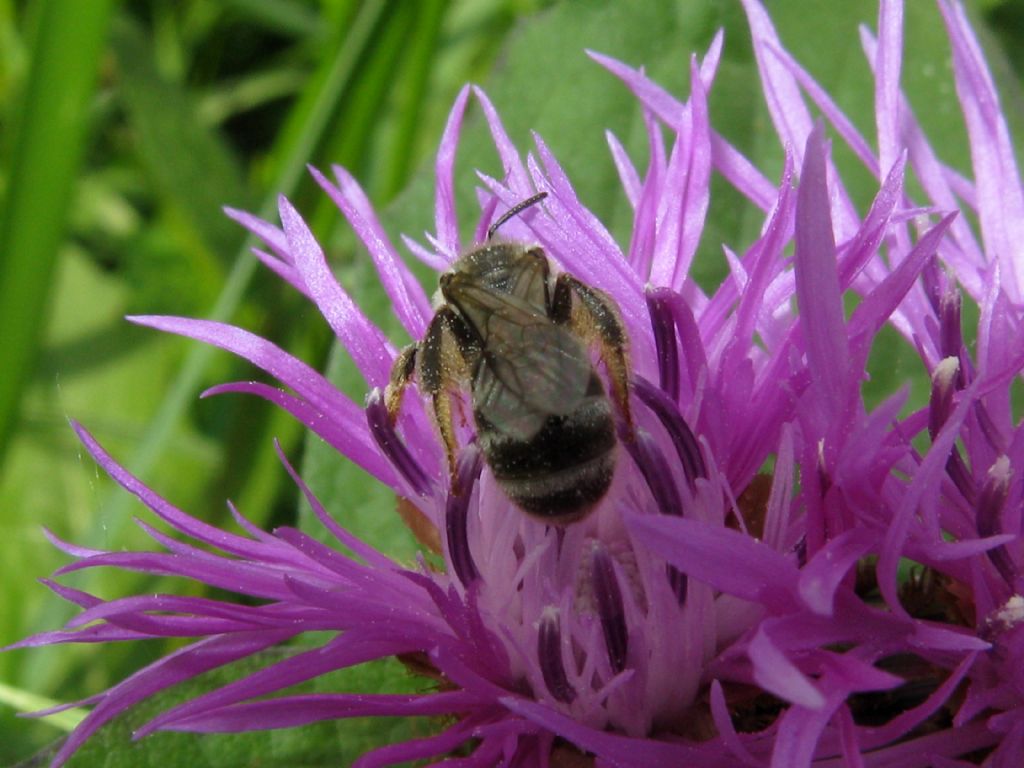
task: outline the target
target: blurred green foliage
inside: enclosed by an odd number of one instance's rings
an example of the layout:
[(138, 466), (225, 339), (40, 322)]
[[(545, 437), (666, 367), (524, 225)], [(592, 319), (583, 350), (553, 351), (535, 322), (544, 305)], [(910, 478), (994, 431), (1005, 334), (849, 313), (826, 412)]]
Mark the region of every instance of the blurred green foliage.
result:
[[(683, 93), (689, 52), (704, 50), (717, 28), (726, 29), (726, 47), (711, 100), (714, 125), (771, 176), (777, 176), (782, 157), (766, 117), (739, 3), (644, 3), (465, 0), (398, 3), (381, 0), (90, 0), (87, 12), (74, 0), (0, 1), (0, 524), (1, 644), (63, 623), (70, 611), (34, 581), (66, 561), (41, 537), (41, 525), (76, 543), (117, 549), (143, 543), (129, 520), (140, 508), (84, 459), (65, 421), (79, 419), (128, 467), (178, 505), (206, 520), (223, 520), (228, 497), (261, 526), (295, 520), (299, 504), (272, 451), (275, 436), (346, 525), (400, 557), (412, 557), (412, 542), (396, 524), (393, 497), (262, 402), (232, 396), (197, 402), (198, 391), (217, 382), (253, 377), (250, 367), (196, 344), (135, 328), (121, 319), (128, 312), (185, 314), (227, 320), (266, 336), (314, 365), (327, 365), (331, 340), (316, 311), (256, 265), (243, 232), (222, 216), (220, 205), (246, 208), (274, 221), (278, 193), (289, 195), (327, 246), (341, 279), (375, 320), (403, 342), (374, 275), (335, 211), (305, 173), (305, 164), (346, 166), (360, 179), (374, 203), (387, 208), (389, 232), (417, 235), (433, 224), (431, 157), (455, 93), (467, 81), (484, 82), (520, 148), (528, 147), (530, 129), (543, 134), (589, 203), (625, 244), (630, 217), (604, 143), (604, 128), (613, 129), (642, 165), (643, 123), (626, 89), (581, 54), (591, 47), (641, 65), (677, 93)], [(784, 40), (869, 136), (873, 129), (867, 72), (853, 31), (858, 20), (874, 25), (871, 0), (833, 5), (827, 27), (804, 0), (770, 4)], [(0, 654), (0, 699), (13, 704), (19, 691), (66, 701), (98, 691), (162, 651), (153, 645), (120, 649), (64, 648)], [(317, 730), (308, 753), (286, 737), (268, 747), (263, 735), (189, 752), (169, 734), (118, 762), (102, 762), (127, 732), (125, 725), (74, 761), (77, 765), (141, 764), (142, 754), (164, 765), (246, 765), (257, 753), (277, 764), (343, 764), (353, 753), (316, 753), (322, 740), (362, 744), (371, 726), (345, 724)], [(947, 161), (966, 167), (965, 141), (952, 99), (945, 40), (933, 8), (913, 2), (908, 10), (906, 79), (912, 101)], [(709, 285), (726, 275), (721, 243), (740, 250), (756, 233), (762, 219), (717, 179), (696, 279)], [(914, 376), (917, 401), (927, 394), (915, 356), (892, 334), (876, 350), (868, 397), (877, 400)], [(60, 735), (56, 725), (14, 719), (13, 708), (0, 704), (0, 764), (20, 761)], [(475, 167), (498, 173), (482, 123), (472, 112), (460, 155), (460, 202), (471, 210)], [(998, 48), (1020, 52), (1024, 29), (1002, 27), (992, 53), (1013, 128), (1020, 128), (1019, 58), (1002, 59)], [(109, 597), (133, 588), (124, 574), (77, 576), (74, 585)], [(837, 147), (837, 157), (864, 208), (877, 185)], [(330, 361), (338, 384), (360, 401), (364, 386), (342, 353)], [(1012, 3), (991, 1), (982, 10), (997, 21), (1015, 13)], [(374, 670), (358, 684), (375, 691), (395, 683)]]

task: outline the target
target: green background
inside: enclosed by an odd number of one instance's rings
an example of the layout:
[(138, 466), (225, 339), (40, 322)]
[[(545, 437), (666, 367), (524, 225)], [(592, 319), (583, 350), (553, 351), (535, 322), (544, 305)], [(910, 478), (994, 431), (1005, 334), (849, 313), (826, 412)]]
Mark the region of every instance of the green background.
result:
[[(262, 526), (292, 521), (304, 513), (272, 450), (276, 436), (341, 522), (401, 559), (413, 556), (413, 542), (396, 521), (393, 497), (263, 403), (236, 395), (197, 401), (204, 386), (255, 375), (228, 355), (125, 323), (126, 313), (165, 313), (224, 319), (256, 331), (331, 374), (359, 402), (366, 389), (344, 354), (331, 355), (331, 339), (316, 311), (256, 264), (242, 231), (221, 214), (221, 205), (250, 209), (276, 221), (275, 196), (287, 193), (321, 238), (342, 281), (397, 342), (405, 343), (364, 253), (304, 169), (344, 164), (362, 181), (396, 242), (401, 231), (417, 237), (433, 223), (431, 158), (454, 96), (467, 80), (483, 84), (522, 150), (537, 129), (560, 158), (586, 202), (628, 243), (629, 213), (605, 145), (604, 129), (613, 129), (643, 167), (643, 124), (627, 89), (582, 54), (589, 47), (640, 66), (683, 97), (690, 53), (704, 51), (716, 29), (725, 28), (725, 52), (711, 98), (712, 123), (771, 177), (777, 177), (782, 155), (764, 107), (739, 2), (548, 2), (544, 0), (471, 0), (407, 2), (328, 0), (35, 0), (0, 0), (0, 588), (0, 645), (61, 624), (72, 612), (36, 581), (67, 561), (40, 534), (43, 525), (75, 543), (112, 549), (146, 546), (130, 518), (145, 511), (100, 474), (67, 427), (69, 417), (83, 422), (116, 457), (173, 502), (206, 520), (224, 521), (226, 497)], [(163, 734), (129, 746), (130, 726), (143, 712), (99, 735), (71, 764), (80, 766), (339, 765), (393, 733), (423, 733), (431, 723), (335, 723), (284, 733), (200, 738)], [(33, 723), (14, 713), (94, 693), (167, 649), (152, 643), (121, 648), (67, 647), (0, 654), (0, 765), (25, 761), (65, 733), (75, 715)], [(769, 2), (784, 43), (828, 89), (866, 135), (873, 132), (871, 87), (855, 29), (859, 22), (874, 26), (875, 2)], [(944, 160), (968, 172), (966, 143), (950, 75), (948, 46), (934, 6), (910, 0), (904, 87)], [(997, 77), (1012, 130), (1020, 136), (1024, 3), (992, 0), (969, 6)], [(697, 268), (698, 281), (710, 287), (725, 274), (722, 243), (740, 251), (755, 237), (762, 217), (717, 178)], [(920, 365), (893, 332), (882, 333), (864, 396), (874, 403), (910, 378), (915, 402), (928, 396)], [(498, 173), (478, 111), (471, 109), (458, 168), (459, 197), (470, 211), (476, 168)], [(396, 665), (382, 665), (317, 683), (317, 689), (405, 690), (415, 686)], [(78, 574), (68, 583), (112, 598), (138, 589), (195, 592), (193, 584), (148, 584), (123, 573)], [(876, 185), (836, 142), (836, 156), (863, 211)]]

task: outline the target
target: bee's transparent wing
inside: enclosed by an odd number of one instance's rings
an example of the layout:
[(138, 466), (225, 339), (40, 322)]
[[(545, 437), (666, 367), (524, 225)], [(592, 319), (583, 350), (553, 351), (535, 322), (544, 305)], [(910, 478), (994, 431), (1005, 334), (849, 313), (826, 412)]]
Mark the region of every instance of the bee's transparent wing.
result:
[(512, 438), (528, 440), (539, 431), (548, 417), (568, 414), (575, 410), (586, 395), (592, 375), (592, 368), (585, 348), (577, 338), (564, 327), (545, 322), (525, 326), (497, 325), (488, 340), (488, 347), (482, 358), (474, 383), (474, 404), (479, 413), (501, 432)]

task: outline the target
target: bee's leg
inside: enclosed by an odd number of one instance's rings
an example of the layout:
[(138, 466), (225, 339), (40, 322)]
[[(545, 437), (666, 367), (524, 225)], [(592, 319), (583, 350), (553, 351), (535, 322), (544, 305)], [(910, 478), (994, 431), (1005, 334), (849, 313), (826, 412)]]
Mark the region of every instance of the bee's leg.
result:
[(405, 388), (411, 380), (415, 371), (419, 345), (414, 343), (405, 347), (396, 358), (391, 369), (389, 382), (385, 390), (385, 404), (392, 427), (396, 422)]
[(460, 342), (466, 333), (463, 322), (449, 307), (442, 307), (434, 317), (420, 346), (418, 361), (419, 381), (424, 393), (431, 397), (435, 420), (444, 444), (451, 477), (454, 485), (456, 475), (458, 446), (456, 440), (451, 401), (451, 389), (460, 382), (467, 381), (469, 367), (466, 360), (467, 348)]
[(556, 279), (551, 309), (551, 319), (558, 324), (567, 324), (589, 343), (598, 343), (609, 376), (613, 396), (631, 434), (633, 426), (629, 397), (628, 339), (617, 307), (612, 299), (604, 292), (586, 285), (570, 275), (562, 272)]

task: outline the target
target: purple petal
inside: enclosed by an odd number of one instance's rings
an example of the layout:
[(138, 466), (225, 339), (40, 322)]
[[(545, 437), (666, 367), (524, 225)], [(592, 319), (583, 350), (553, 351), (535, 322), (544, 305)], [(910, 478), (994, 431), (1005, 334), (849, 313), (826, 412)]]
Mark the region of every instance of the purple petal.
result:
[(903, 41), (903, 3), (890, 0), (883, 0), (880, 4), (878, 25), (879, 43), (874, 64), (875, 78), (875, 115), (878, 137), (880, 167), (884, 170), (892, 167), (903, 149), (899, 133), (901, 96), (899, 88)]
[(296, 267), (321, 313), (331, 326), (339, 340), (352, 357), (369, 386), (383, 386), (387, 383), (392, 362), (397, 353), (384, 335), (359, 309), (348, 294), (335, 279), (327, 264), (322, 250), (303, 219), (283, 195), (279, 200), (280, 214)]
[[(153, 639), (149, 633), (127, 630), (119, 627), (105, 626), (94, 626), (72, 631), (62, 630), (43, 632), (32, 635), (18, 642), (0, 648), (4, 651), (23, 648), (30, 648), (61, 644), (106, 643)], [(43, 716), (53, 710), (47, 709), (40, 712), (39, 716)], [(75, 703), (67, 706), (71, 707), (79, 705)]]
[[(47, 527), (43, 526), (42, 530), (45, 537), (53, 546), (66, 553), (75, 557), (87, 557), (102, 553), (106, 550), (95, 549), (81, 546), (63, 540)], [(77, 423), (72, 420), (70, 423), (74, 430)]]
[[(940, 485), (938, 481), (944, 472), (946, 463), (962, 424), (974, 402), (974, 392), (978, 386), (979, 378), (964, 392), (961, 401), (943, 427), (918, 469), (910, 486), (906, 491), (892, 517), (880, 554), (877, 570), (879, 587), (891, 610), (901, 615), (907, 615), (897, 595), (897, 571), (902, 549), (919, 506), (926, 495), (935, 493)], [(935, 530), (934, 539), (941, 539), (941, 534)]]
[(684, 105), (672, 96), (660, 86), (645, 76), (642, 70), (634, 69), (613, 58), (588, 50), (587, 55), (624, 82), (637, 97), (639, 101), (650, 109), (666, 124), (675, 128), (680, 129), (679, 121), (685, 109)]
[(793, 563), (761, 542), (737, 531), (703, 522), (674, 517), (658, 517), (634, 515), (627, 518), (626, 522), (633, 535), (647, 548), (693, 578), (737, 597), (764, 604), (773, 610), (788, 611), (797, 607), (795, 593), (799, 573)]
[(404, 488), (398, 491), (403, 495), (412, 497), (425, 496), (435, 484), (416, 458), (414, 454), (399, 436), (386, 407), (381, 388), (374, 388), (368, 397), (365, 410), (367, 425), (378, 450), (388, 461), (402, 480)]
[(815, 686), (770, 639), (763, 625), (758, 629), (749, 645), (748, 655), (754, 667), (754, 678), (758, 684), (767, 690), (796, 705), (814, 710), (820, 710), (826, 703), (825, 698)]
[(297, 271), (288, 263), (258, 248), (253, 248), (252, 252), (259, 260), (262, 263), (280, 278), (289, 284), (308, 299), (312, 300), (310, 293)]
[(979, 555), (1018, 540), (1020, 535), (1012, 534), (1001, 534), (985, 537), (961, 539), (954, 541), (923, 542), (918, 544), (922, 553), (926, 554), (928, 558), (940, 562), (961, 560)]
[(857, 157), (875, 177), (880, 177), (879, 163), (871, 147), (850, 119), (845, 115), (826, 90), (820, 86), (808, 72), (786, 51), (777, 45), (768, 43), (765, 50), (772, 56), (791, 74), (793, 78), (821, 111), (826, 120), (833, 126), (838, 134), (849, 146)]
[(964, 658), (936, 690), (917, 706), (900, 713), (886, 724), (877, 728), (867, 729), (863, 741), (865, 747), (881, 746), (909, 733), (933, 715), (954, 693), (970, 669), (976, 657), (974, 652)]
[(719, 307), (733, 302), (736, 295), (739, 300), (733, 350), (723, 368), (738, 365), (738, 356), (746, 357), (752, 343), (756, 326), (766, 309), (765, 295), (771, 280), (777, 276), (782, 259), (783, 250), (793, 233), (795, 214), (792, 186), (793, 168), (791, 155), (787, 153), (776, 204), (764, 232), (744, 257), (744, 264), (749, 274), (748, 285), (740, 292), (728, 283), (723, 283), (712, 300), (712, 305)]
[(591, 752), (616, 766), (644, 768), (657, 765), (684, 765), (696, 768), (712, 768), (732, 766), (731, 758), (712, 749), (686, 744), (635, 738), (597, 730), (576, 721), (546, 706), (520, 698), (502, 697), (500, 702), (511, 711), (556, 733), (582, 750)]
[[(136, 739), (160, 729), (191, 730), (206, 732), (262, 729), (288, 726), (278, 723), (277, 718), (291, 716), (262, 711), (254, 715), (247, 727), (236, 721), (234, 727), (229, 726), (231, 715), (248, 708), (231, 706), (246, 700), (268, 695), (333, 671), (398, 654), (419, 650), (407, 639), (381, 637), (380, 631), (368, 631), (337, 636), (322, 646), (296, 654), (170, 709), (149, 721), (136, 732)], [(385, 697), (394, 706), (409, 703), (410, 697)], [(357, 706), (360, 696), (342, 696), (340, 701), (348, 701), (351, 706)], [(299, 719), (291, 724), (301, 724), (331, 717), (327, 716), (311, 720)], [(288, 709), (284, 705), (277, 703), (277, 708)], [(309, 715), (295, 713), (301, 719)], [(281, 699), (261, 703), (276, 703)]]
[(425, 248), (412, 239), (403, 234), (401, 238), (408, 250), (420, 261), (435, 272), (443, 272), (449, 267), (449, 261), (445, 258), (430, 250)]
[(483, 111), (493, 140), (503, 167), (504, 175), (502, 180), (505, 185), (519, 200), (529, 197), (534, 191), (529, 174), (521, 159), (520, 154), (508, 135), (497, 111), (483, 90), (474, 86), (473, 92)]
[(435, 167), (436, 181), (435, 223), (439, 251), (450, 263), (459, 257), (461, 249), (454, 191), (454, 167), (462, 123), (470, 92), (470, 86), (464, 86), (460, 91), (450, 112), (446, 126), (439, 145)]
[(637, 204), (628, 254), (628, 260), (634, 271), (644, 279), (648, 278), (656, 244), (658, 222), (657, 213), (663, 191), (663, 177), (666, 171), (666, 162), (662, 137), (660, 127), (649, 113), (644, 110), (644, 121), (647, 129), (650, 157)]
[(642, 183), (636, 169), (622, 144), (611, 131), (606, 131), (605, 135), (624, 191), (631, 206), (636, 209), (641, 191)]
[(284, 232), (276, 226), (248, 212), (228, 207), (224, 207), (224, 211), (227, 216), (241, 225), (263, 241), (274, 251), (278, 259), (289, 267), (293, 264)]
[(928, 768), (945, 768), (949, 766), (973, 766), (977, 763), (965, 763), (943, 759), (943, 755), (968, 755), (974, 752), (987, 750), (1000, 741), (999, 737), (991, 731), (985, 722), (981, 720), (956, 728), (950, 728), (879, 749), (872, 752), (873, 765), (886, 766), (928, 766)]
[(435, 735), (380, 747), (362, 756), (353, 763), (353, 768), (381, 768), (405, 762), (419, 762), (435, 756), (449, 754), (475, 736), (481, 724), (482, 717), (471, 715), (458, 721), (447, 729)]
[(799, 87), (793, 77), (770, 51), (784, 49), (768, 15), (758, 0), (742, 0), (752, 34), (755, 55), (762, 81), (763, 90), (774, 124), (783, 144), (791, 146), (797, 154), (798, 161), (803, 163), (803, 148), (813, 127), (810, 114), (801, 96)]
[(749, 160), (718, 133), (712, 129), (711, 136), (712, 159), (715, 169), (719, 171), (725, 179), (752, 202), (764, 211), (770, 211), (776, 200), (776, 186), (754, 166)]
[[(928, 198), (938, 208), (946, 211), (959, 209), (961, 198), (975, 208), (973, 187), (947, 166), (940, 162), (921, 127), (917, 122), (905, 97), (901, 97), (900, 111), (903, 134), (902, 141), (907, 149), (910, 163)], [(980, 249), (966, 217), (958, 217), (950, 227), (950, 239), (954, 247), (943, 248), (942, 258), (953, 267), (959, 281), (974, 298), (981, 296), (982, 284), (978, 272), (988, 261)], [(876, 58), (876, 43), (869, 33), (863, 31), (861, 36), (863, 45), (869, 64), (873, 65)]]
[(855, 355), (858, 359), (855, 365), (860, 366), (866, 361), (867, 346), (918, 279), (927, 260), (935, 256), (939, 243), (956, 213), (951, 213), (929, 230), (884, 281), (868, 294), (854, 312), (849, 321), (849, 332), (852, 346), (859, 349)]
[(844, 703), (837, 711), (835, 718), (839, 721), (840, 733), (840, 742), (842, 747), (844, 759), (848, 768), (867, 768), (862, 752), (858, 729), (854, 722), (852, 714), (848, 706)]
[(764, 763), (757, 759), (745, 746), (735, 728), (723, 690), (721, 682), (716, 679), (711, 681), (710, 692), (710, 707), (713, 721), (725, 746), (743, 765), (760, 766)]
[(795, 265), (796, 289), (809, 366), (824, 411), (820, 417), (826, 420), (841, 418), (850, 394), (850, 361), (837, 268), (826, 175), (826, 148), (822, 127), (819, 123), (809, 137), (797, 195)]
[(303, 399), (322, 412), (329, 413), (342, 425), (356, 433), (366, 430), (363, 412), (314, 369), (285, 352), (273, 343), (242, 329), (218, 322), (165, 316), (128, 316), (128, 320), (137, 324), (188, 337), (225, 349), (255, 364), (295, 390)]
[(244, 629), (256, 629), (261, 625), (272, 626), (280, 623), (281, 619), (273, 613), (292, 615), (312, 613), (297, 606), (285, 611), (268, 612), (265, 606), (243, 606), (207, 598), (157, 594), (148, 594), (101, 602), (91, 608), (84, 610), (68, 622), (68, 627), (84, 626), (94, 621), (106, 621), (115, 625), (121, 617), (130, 618), (134, 616), (159, 622), (166, 619), (181, 619), (188, 621), (200, 617), (207, 619), (223, 619), (246, 625)]
[(192, 644), (170, 654), (137, 672), (107, 691), (100, 702), (75, 729), (54, 757), (52, 763), (56, 765), (63, 764), (94, 733), (103, 725), (137, 703), (184, 680), (192, 679), (202, 673), (250, 656), (280, 643), (296, 632), (290, 631), (262, 629), (251, 633), (240, 633), (229, 636), (209, 638)]
[[(118, 463), (101, 447), (87, 430), (75, 421), (72, 426), (82, 443), (97, 462), (112, 479), (136, 497), (160, 517), (178, 530), (198, 540), (230, 553), (245, 556), (264, 549), (264, 545), (247, 538), (228, 533), (216, 527), (197, 520), (168, 502), (150, 489)], [(110, 553), (100, 553), (94, 557), (107, 557)]]
[(355, 233), (367, 248), (396, 315), (408, 333), (414, 338), (422, 337), (432, 313), (429, 300), (415, 277), (402, 262), (386, 234), (364, 192), (352, 175), (340, 166), (331, 166), (338, 181), (337, 187), (316, 170), (311, 168), (311, 172), (317, 182), (328, 194), (342, 212)]
[[(841, 287), (846, 288), (852, 285), (856, 279), (876, 257), (879, 246), (891, 227), (898, 214), (897, 207), (902, 201), (904, 196), (904, 159), (901, 155), (896, 161), (886, 177), (868, 212), (851, 241), (846, 244), (839, 265), (839, 278)], [(905, 245), (910, 248), (909, 242)]]
[(671, 154), (664, 182), (665, 189), (673, 190), (673, 194), (662, 194), (663, 207), (658, 211), (659, 231), (651, 271), (651, 282), (656, 286), (669, 286), (679, 291), (687, 275), (703, 229), (710, 189), (711, 151), (706, 99), (697, 68), (696, 59), (691, 59), (691, 77), (692, 91), (689, 105), (679, 122), (679, 131), (676, 143)]
[(278, 457), (319, 520), (338, 540), (342, 544), (372, 567), (385, 572), (395, 567), (395, 563), (384, 555), (369, 545), (363, 542), (338, 524), (330, 515), (293, 466), (287, 459), (282, 450), (277, 446)]
[[(709, 133), (713, 165), (731, 183), (763, 210), (770, 210), (775, 198), (775, 187), (754, 165), (719, 134), (713, 130)], [(632, 69), (620, 62), (589, 50), (588, 55), (622, 80), (636, 95), (640, 102), (667, 124), (677, 128), (685, 109), (681, 103), (644, 75), (641, 71)], [(716, 35), (701, 71), (701, 80), (706, 91), (709, 86), (721, 43), (721, 37)]]
[(865, 529), (855, 529), (846, 532), (828, 542), (809, 562), (800, 572), (798, 590), (801, 597), (811, 610), (821, 615), (829, 616), (833, 615), (833, 603), (835, 591), (849, 571), (863, 555), (869, 551), (879, 538), (879, 533)]
[[(791, 147), (801, 165), (805, 163), (804, 148), (809, 146), (812, 124), (810, 113), (802, 98), (798, 84), (792, 75), (772, 52), (783, 48), (768, 14), (758, 0), (742, 0), (752, 33), (755, 55), (761, 77), (764, 94), (777, 132), (784, 146)], [(846, 233), (854, 230), (859, 220), (855, 209), (829, 160), (825, 160), (832, 178), (836, 180), (834, 192), (830, 199), (833, 219), (836, 231), (841, 239), (845, 239)]]
[[(167, 721), (161, 730), (209, 733), (242, 732), (294, 727), (331, 719), (358, 717), (390, 717), (439, 716), (457, 714), (478, 706), (478, 701), (460, 690), (421, 695), (357, 694), (316, 694), (285, 696), (264, 701), (252, 702), (201, 712), (194, 716)], [(137, 736), (145, 735), (140, 728)]]
[(286, 411), (337, 450), (340, 454), (349, 458), (383, 483), (397, 489), (398, 480), (392, 468), (383, 458), (365, 429), (354, 430), (349, 426), (335, 422), (333, 413), (329, 417), (305, 401), (282, 390), (259, 382), (250, 381), (220, 384), (205, 390), (201, 396), (206, 397), (229, 393), (243, 393), (263, 398)]
[(1004, 287), (1014, 301), (1021, 301), (1024, 278), (1018, 256), (1019, 245), (1024, 241), (1024, 199), (1013, 146), (1001, 108), (998, 95), (980, 48), (960, 4), (939, 3), (952, 45), (955, 81), (968, 130), (978, 201), (977, 209), (987, 252), (999, 262), (1007, 278)]
[(791, 504), (794, 482), (794, 454), (792, 425), (788, 424), (783, 426), (776, 456), (775, 468), (772, 480), (772, 486), (766, 510), (763, 540), (768, 546), (781, 552), (791, 543), (786, 540), (789, 528)]
[(798, 706), (790, 707), (779, 719), (772, 759), (772, 768), (809, 768), (822, 733), (843, 700), (843, 696), (834, 694), (818, 708), (814, 709)]

